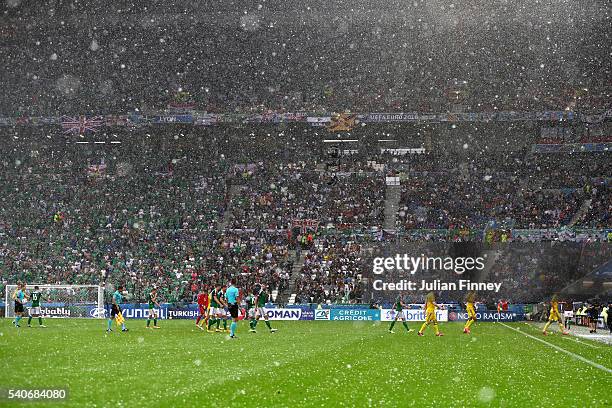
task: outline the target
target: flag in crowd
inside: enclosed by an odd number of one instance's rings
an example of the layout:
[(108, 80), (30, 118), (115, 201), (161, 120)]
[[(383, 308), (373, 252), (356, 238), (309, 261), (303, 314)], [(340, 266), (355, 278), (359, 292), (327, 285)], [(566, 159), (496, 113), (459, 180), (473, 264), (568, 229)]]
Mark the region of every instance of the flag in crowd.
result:
[(357, 114), (349, 114), (341, 113), (331, 117), (331, 120), (327, 128), (330, 132), (334, 132), (351, 131), (354, 127), (356, 123), (357, 118)]
[(64, 133), (83, 134), (89, 132), (96, 132), (98, 128), (104, 125), (105, 119), (101, 116), (88, 117), (84, 116), (74, 117), (63, 116), (61, 120), (62, 129), (64, 129)]

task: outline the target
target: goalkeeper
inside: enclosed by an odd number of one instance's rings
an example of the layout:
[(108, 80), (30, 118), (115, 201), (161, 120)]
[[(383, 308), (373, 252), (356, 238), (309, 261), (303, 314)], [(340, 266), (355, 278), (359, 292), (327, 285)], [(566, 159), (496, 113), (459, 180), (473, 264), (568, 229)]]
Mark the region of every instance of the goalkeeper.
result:
[(110, 316), (107, 323), (108, 323), (107, 332), (112, 332), (112, 327), (111, 329), (113, 319), (116, 320), (117, 325), (121, 325), (123, 333), (129, 331), (125, 326), (124, 319), (121, 312), (120, 304), (123, 298), (122, 291), (123, 293), (123, 286), (120, 285), (117, 289), (112, 296), (112, 302)]

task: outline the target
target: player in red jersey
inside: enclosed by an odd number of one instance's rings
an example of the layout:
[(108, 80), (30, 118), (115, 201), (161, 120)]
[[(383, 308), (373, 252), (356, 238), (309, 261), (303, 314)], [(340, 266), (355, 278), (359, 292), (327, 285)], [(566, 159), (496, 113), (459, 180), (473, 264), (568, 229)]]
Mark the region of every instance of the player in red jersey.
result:
[[(198, 294), (197, 298), (197, 302), (199, 311), (198, 316), (196, 320), (196, 327), (202, 330), (205, 330), (204, 327), (207, 327), (209, 317), (208, 312), (209, 302), (209, 298), (208, 291), (206, 285), (202, 285)], [(202, 321), (203, 325), (199, 323)]]

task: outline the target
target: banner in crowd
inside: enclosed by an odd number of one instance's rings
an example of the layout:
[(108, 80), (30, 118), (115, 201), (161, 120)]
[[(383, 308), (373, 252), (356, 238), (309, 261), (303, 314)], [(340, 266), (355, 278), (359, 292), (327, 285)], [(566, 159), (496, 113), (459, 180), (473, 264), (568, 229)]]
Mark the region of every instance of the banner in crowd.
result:
[(182, 114), (178, 115), (170, 115), (148, 116), (144, 116), (142, 120), (149, 123), (156, 124), (161, 124), (184, 123), (193, 123), (193, 116), (190, 114)]
[(307, 123), (314, 127), (326, 127), (329, 123), (331, 121), (331, 117), (327, 116), (323, 117), (314, 117), (310, 116), (306, 118)]
[(610, 151), (612, 148), (612, 143), (561, 143), (559, 144), (536, 144), (532, 146), (532, 152), (544, 154), (547, 153), (577, 153), (600, 152)]
[(555, 127), (542, 127), (540, 130), (540, 138), (538, 142), (540, 144), (551, 144), (570, 143), (575, 141), (574, 129), (571, 127), (553, 126)]
[(584, 114), (568, 111), (521, 112), (514, 111), (447, 113), (417, 112), (386, 112), (346, 114), (291, 112), (277, 112), (273, 111), (251, 114), (224, 113), (214, 114), (188, 109), (189, 113), (168, 111), (143, 114), (137, 111), (127, 114), (112, 114), (101, 116), (27, 117), (0, 117), (0, 126), (32, 125), (36, 126), (59, 124), (68, 131), (82, 134), (88, 131), (93, 131), (101, 126), (132, 126), (146, 124), (168, 124), (181, 123), (208, 126), (225, 123), (273, 124), (293, 122), (304, 122), (314, 126), (327, 127), (330, 132), (351, 131), (358, 122), (373, 123), (390, 123), (413, 122), (433, 123), (448, 122), (485, 122), (530, 121), (564, 122), (578, 120), (588, 123), (600, 123), (612, 117), (612, 110), (596, 114)]
[(51, 125), (55, 125), (60, 123), (60, 122), (59, 118), (55, 117), (30, 117), (28, 123), (34, 126)]
[(128, 124), (129, 118), (128, 120), (128, 115), (108, 115), (104, 117), (105, 121), (105, 126), (111, 127), (114, 126), (125, 126)]
[(418, 120), (419, 114), (415, 112), (411, 112), (409, 113), (373, 113), (367, 114), (363, 120), (366, 122), (374, 123), (375, 122), (385, 123), (402, 122), (414, 122)]
[(212, 114), (195, 114), (193, 117), (194, 121), (194, 125), (205, 126), (210, 126), (215, 125), (219, 123), (219, 119), (218, 115)]
[(537, 144), (570, 144), (589, 145), (605, 143), (612, 143), (612, 136), (608, 127), (597, 124), (594, 124), (582, 129), (581, 135), (576, 133), (575, 128), (566, 126), (552, 126), (542, 127), (540, 130), (540, 137)]
[(268, 111), (268, 112), (260, 114), (252, 114), (242, 115), (242, 123), (277, 123), (298, 122), (302, 122), (306, 120), (307, 114), (306, 112), (285, 113), (281, 113), (272, 111)]
[(381, 155), (382, 154), (388, 154), (396, 156), (402, 156), (410, 154), (425, 154), (427, 150), (423, 147), (418, 147), (420, 148), (380, 148)]
[(546, 241), (572, 241), (595, 240), (606, 240), (610, 230), (602, 230), (586, 228), (561, 228), (557, 229), (514, 229), (510, 232), (514, 241), (533, 241), (533, 242), (545, 240)]
[(555, 111), (533, 112), (500, 111), (502, 112), (481, 112), (477, 113), (473, 112), (463, 113), (420, 113), (416, 112), (400, 113), (371, 113), (363, 115), (363, 121), (369, 123), (386, 123), (409, 122), (428, 122), (432, 123), (441, 122), (483, 122), (498, 121), (502, 122), (509, 121), (552, 121), (557, 122), (574, 120), (576, 115), (571, 111)]
[(585, 114), (581, 115), (582, 120), (587, 123), (600, 123), (604, 121), (604, 120), (608, 118), (612, 118), (612, 109), (611, 109), (599, 114)]
[[(414, 321), (425, 321), (425, 310), (419, 309), (409, 309), (402, 311), (403, 317), (407, 322)], [(380, 309), (380, 321), (391, 321), (395, 319), (397, 311), (390, 309)], [(447, 309), (442, 310), (438, 309), (436, 313), (437, 320), (440, 322), (444, 322), (449, 320), (449, 313)]]
[(189, 114), (184, 114), (164, 115), (160, 114), (148, 115), (143, 115), (135, 112), (128, 115), (128, 124), (131, 125), (154, 124), (174, 124), (178, 123), (189, 124), (194, 124), (194, 119), (193, 115)]
[(311, 219), (293, 219), (292, 222), (292, 227), (295, 228), (300, 228), (302, 233), (306, 233), (308, 229), (311, 229), (317, 232), (319, 227), (319, 220)]

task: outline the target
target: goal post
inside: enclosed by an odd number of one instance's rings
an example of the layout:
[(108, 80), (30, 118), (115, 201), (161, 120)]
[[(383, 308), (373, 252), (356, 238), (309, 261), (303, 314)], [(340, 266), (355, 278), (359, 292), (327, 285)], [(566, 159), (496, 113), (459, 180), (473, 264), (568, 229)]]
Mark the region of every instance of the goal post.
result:
[[(26, 293), (28, 298), (28, 302), (24, 304), (24, 314), (29, 316), (29, 311), (31, 304), (31, 293), (37, 285), (42, 295), (40, 304), (42, 317), (49, 318), (105, 318), (104, 297), (104, 287), (99, 285), (62, 285), (28, 284), (26, 287)], [(17, 290), (18, 285), (10, 284), (5, 287), (6, 291), (5, 296), (5, 317), (11, 318), (15, 316), (15, 311), (13, 295)]]

